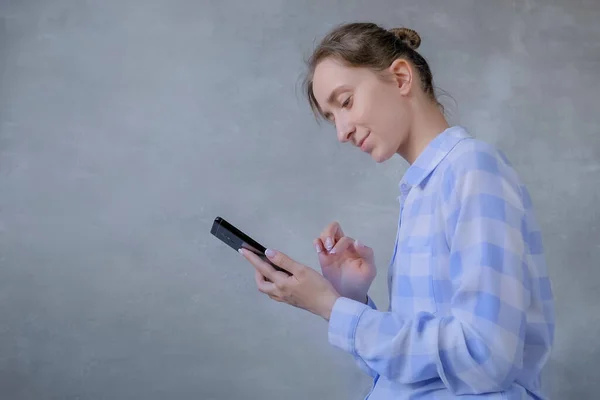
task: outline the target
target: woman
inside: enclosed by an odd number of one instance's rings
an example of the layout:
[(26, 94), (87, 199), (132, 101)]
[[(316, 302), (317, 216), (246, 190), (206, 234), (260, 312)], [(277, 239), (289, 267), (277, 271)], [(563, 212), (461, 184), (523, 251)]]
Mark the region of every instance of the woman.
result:
[(419, 34), (405, 27), (388, 31), (372, 23), (353, 23), (338, 27), (325, 37), (310, 59), (306, 87), (310, 104), (315, 113), (334, 123), (340, 141), (354, 144), (380, 163), (399, 153), (410, 165), (400, 183), (400, 214), (395, 249), (389, 268), (389, 310), (379, 310), (366, 294), (376, 274), (372, 249), (345, 235), (338, 223), (329, 224), (315, 241), (323, 275), (279, 252), (267, 250), (268, 259), (292, 273), (291, 277), (274, 269), (251, 253), (241, 252), (255, 268), (257, 289), (275, 299), (307, 310), (328, 320), (328, 342), (352, 355), (359, 367), (375, 379), (368, 399), (425, 398), (445, 399), (460, 395), (471, 395), (464, 398), (506, 399), (545, 398), (541, 388), (540, 373), (549, 356), (554, 330), (553, 297), (544, 259), (541, 237), (533, 215), (530, 196), (505, 157), (492, 146), (473, 138), (460, 126), (449, 127), (435, 96), (430, 68), (416, 50), (420, 43)]

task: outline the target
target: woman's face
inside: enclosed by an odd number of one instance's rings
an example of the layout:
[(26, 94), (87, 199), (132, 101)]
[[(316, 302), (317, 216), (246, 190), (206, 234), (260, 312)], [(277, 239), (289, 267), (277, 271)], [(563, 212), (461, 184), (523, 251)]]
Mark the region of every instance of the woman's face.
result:
[(320, 62), (316, 67), (313, 78), (313, 90), (315, 98), (324, 115), (335, 125), (338, 138), (342, 143), (349, 141), (370, 155), (377, 162), (384, 162), (398, 152), (405, 144), (410, 132), (411, 118), (409, 95), (412, 79), (412, 71), (405, 60), (397, 60), (388, 68), (386, 79), (365, 68), (355, 68), (346, 66), (334, 59), (328, 58)]

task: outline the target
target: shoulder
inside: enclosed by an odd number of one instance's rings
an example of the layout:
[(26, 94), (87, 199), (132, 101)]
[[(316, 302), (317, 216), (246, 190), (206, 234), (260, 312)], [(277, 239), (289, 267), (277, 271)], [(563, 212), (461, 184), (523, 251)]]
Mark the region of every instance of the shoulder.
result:
[(466, 138), (461, 141), (450, 151), (445, 160), (445, 170), (449, 169), (465, 173), (472, 171), (483, 171), (494, 175), (503, 174), (515, 175), (515, 173), (509, 160), (503, 152), (495, 146), (485, 141), (473, 138)]
[(441, 166), (443, 199), (448, 202), (452, 199), (462, 199), (475, 195), (483, 195), (490, 199), (498, 198), (516, 205), (522, 204), (522, 185), (517, 173), (510, 162), (505, 153), (492, 144), (470, 137), (462, 140), (450, 151)]

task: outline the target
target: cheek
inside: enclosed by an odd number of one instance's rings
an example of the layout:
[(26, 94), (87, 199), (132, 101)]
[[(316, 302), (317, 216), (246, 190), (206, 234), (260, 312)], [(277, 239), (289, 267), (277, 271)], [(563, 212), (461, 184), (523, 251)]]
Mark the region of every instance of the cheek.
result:
[(352, 108), (352, 112), (355, 122), (358, 124), (374, 130), (376, 125), (381, 124), (381, 120), (385, 113), (381, 108), (385, 105), (385, 94), (377, 92), (376, 88), (369, 87), (363, 89), (355, 96), (357, 100)]
[(379, 96), (375, 97), (376, 101), (372, 102), (368, 110), (370, 117), (370, 121), (373, 125), (373, 130), (376, 131), (381, 138), (389, 141), (395, 130), (400, 119), (398, 115), (399, 111), (396, 99), (389, 95), (384, 91)]
[(401, 118), (398, 117), (397, 112), (393, 107), (385, 106), (377, 110), (377, 114), (373, 121), (374, 121), (373, 130), (377, 134), (379, 141), (387, 147), (396, 145), (399, 139), (399, 135), (401, 122)]
[(389, 143), (398, 146), (406, 139), (406, 132), (407, 128), (410, 124), (409, 117), (406, 113), (401, 104), (396, 103), (394, 106), (385, 110), (385, 115), (381, 115), (381, 121), (384, 121), (385, 125), (382, 132), (385, 136), (385, 140)]
[(405, 117), (403, 114), (403, 104), (400, 104), (394, 88), (383, 85), (379, 85), (364, 92), (364, 101), (357, 105), (355, 112), (356, 123), (363, 126), (372, 132), (374, 136), (375, 148), (372, 155), (374, 159), (384, 161), (395, 154), (403, 140), (402, 136), (403, 128), (406, 124)]
[(373, 115), (374, 111), (373, 105), (368, 101), (366, 102), (362, 102), (353, 106), (352, 111), (352, 116), (355, 123), (362, 126), (369, 126), (375, 119), (376, 121), (376, 116)]

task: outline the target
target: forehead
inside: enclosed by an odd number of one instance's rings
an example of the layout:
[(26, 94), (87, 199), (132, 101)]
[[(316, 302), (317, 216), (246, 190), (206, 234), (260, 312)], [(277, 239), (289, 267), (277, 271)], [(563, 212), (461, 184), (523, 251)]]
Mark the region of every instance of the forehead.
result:
[(331, 58), (328, 58), (318, 63), (315, 69), (313, 77), (313, 92), (317, 101), (321, 107), (326, 106), (326, 101), (331, 92), (341, 86), (348, 86), (351, 88), (355, 86), (366, 79), (372, 78), (373, 74), (368, 70), (364, 68), (358, 68), (346, 66), (339, 61)]

